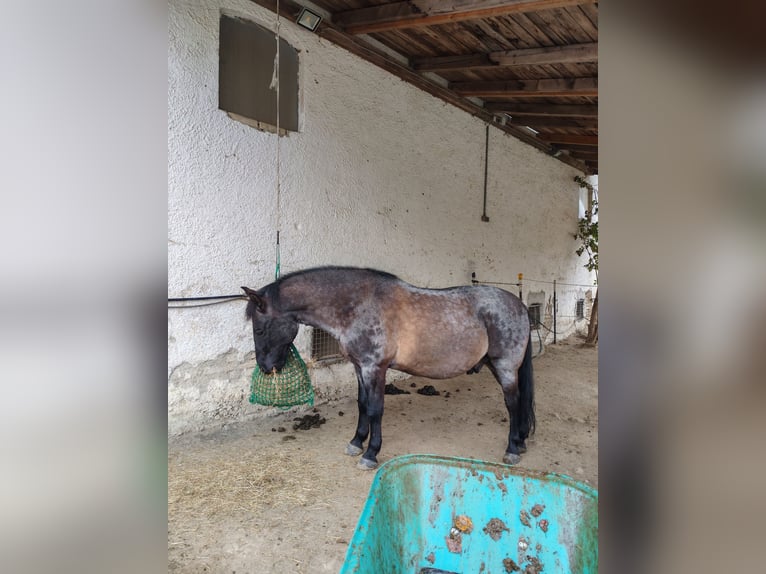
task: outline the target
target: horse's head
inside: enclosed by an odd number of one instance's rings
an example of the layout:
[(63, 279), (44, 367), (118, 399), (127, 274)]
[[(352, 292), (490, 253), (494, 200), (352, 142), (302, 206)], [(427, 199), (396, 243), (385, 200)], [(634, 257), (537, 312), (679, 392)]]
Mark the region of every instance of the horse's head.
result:
[(247, 295), (249, 300), (246, 310), (247, 317), (252, 320), (256, 359), (259, 367), (265, 373), (282, 370), (287, 360), (290, 347), (298, 332), (298, 324), (294, 319), (279, 313), (266, 295), (245, 287), (241, 287)]

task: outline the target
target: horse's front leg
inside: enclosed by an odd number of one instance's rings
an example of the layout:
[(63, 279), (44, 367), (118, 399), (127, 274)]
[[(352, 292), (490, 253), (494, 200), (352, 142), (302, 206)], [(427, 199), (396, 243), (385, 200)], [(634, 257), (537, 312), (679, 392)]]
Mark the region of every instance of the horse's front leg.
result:
[[(382, 446), (382, 432), (381, 428), (384, 405), (385, 377), (386, 369), (376, 366), (362, 366), (361, 386), (365, 391), (366, 405), (366, 414), (369, 424), (370, 438), (367, 449), (358, 463), (358, 467), (363, 470), (372, 470), (378, 466), (377, 456)], [(360, 401), (360, 413), (362, 407)]]
[(369, 418), (367, 412), (367, 397), (369, 393), (363, 381), (362, 372), (360, 368), (356, 366), (356, 371), (358, 383), (358, 421), (356, 430), (354, 436), (346, 448), (346, 454), (350, 456), (357, 456), (364, 452), (364, 445), (369, 433)]

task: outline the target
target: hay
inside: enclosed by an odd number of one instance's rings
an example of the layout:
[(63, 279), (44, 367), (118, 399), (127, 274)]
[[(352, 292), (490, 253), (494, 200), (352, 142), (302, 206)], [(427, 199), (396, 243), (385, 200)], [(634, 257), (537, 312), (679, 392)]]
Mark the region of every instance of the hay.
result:
[(290, 347), (286, 362), (280, 373), (264, 374), (258, 366), (254, 368), (251, 379), (251, 388), (250, 403), (285, 408), (304, 404), (314, 405), (314, 392), (310, 376), (305, 363), (293, 343)]
[(324, 507), (326, 494), (330, 491), (332, 473), (311, 454), (298, 451), (285, 452), (274, 446), (259, 449), (253, 446), (255, 438), (247, 438), (223, 445), (206, 445), (200, 448), (171, 455), (168, 460), (168, 518), (170, 522), (185, 519), (200, 523), (209, 522), (221, 516), (242, 513), (254, 513), (265, 506), (297, 506)]

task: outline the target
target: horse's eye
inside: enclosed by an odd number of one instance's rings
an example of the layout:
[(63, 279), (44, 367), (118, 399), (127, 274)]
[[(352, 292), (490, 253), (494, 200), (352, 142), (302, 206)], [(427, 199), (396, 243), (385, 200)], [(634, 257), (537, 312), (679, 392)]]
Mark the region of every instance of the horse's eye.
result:
[(262, 329), (255, 329), (254, 331), (255, 335), (260, 337), (264, 335), (265, 333), (266, 332)]

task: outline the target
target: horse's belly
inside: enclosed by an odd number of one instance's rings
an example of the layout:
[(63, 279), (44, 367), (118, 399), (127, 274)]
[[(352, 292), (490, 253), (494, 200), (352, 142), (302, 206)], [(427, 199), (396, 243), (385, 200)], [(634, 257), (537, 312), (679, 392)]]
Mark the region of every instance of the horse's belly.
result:
[(400, 340), (396, 355), (390, 367), (414, 375), (438, 379), (450, 378), (464, 374), (473, 367), (486, 355), (488, 348), (488, 339), (484, 331), (477, 333), (472, 333), (470, 337), (466, 337), (464, 333), (459, 336), (447, 336), (436, 334), (428, 334), (418, 337), (411, 337)]

